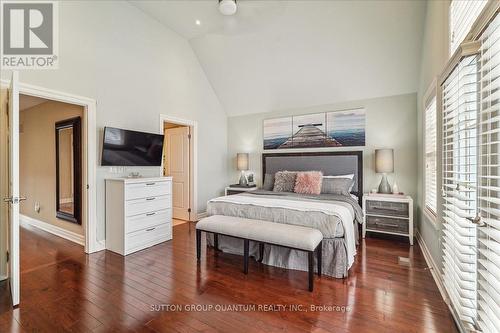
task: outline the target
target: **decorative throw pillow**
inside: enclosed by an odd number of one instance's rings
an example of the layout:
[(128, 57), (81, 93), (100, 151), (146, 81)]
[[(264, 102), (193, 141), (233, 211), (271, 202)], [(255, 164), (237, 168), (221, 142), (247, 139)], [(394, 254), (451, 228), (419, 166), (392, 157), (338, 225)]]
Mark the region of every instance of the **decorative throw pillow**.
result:
[(326, 194), (335, 194), (349, 196), (350, 194), (350, 189), (355, 181), (347, 178), (323, 178), (321, 193)]
[(264, 181), (262, 188), (263, 190), (272, 191), (274, 187), (275, 177), (273, 174), (265, 174)]
[[(323, 176), (323, 178), (347, 178), (353, 180), (355, 176), (354, 174), (347, 174), (345, 175), (341, 175), (333, 176), (329, 175), (327, 176)], [(352, 191), (354, 184), (354, 182), (353, 181), (349, 190), (350, 191)]]
[(295, 187), (295, 181), (297, 173), (297, 172), (284, 171), (280, 171), (275, 174), (275, 178), (273, 191), (276, 192), (293, 192)]
[(296, 178), (294, 190), (295, 193), (306, 194), (319, 195), (321, 192), (323, 176), (321, 171), (309, 171), (307, 172), (298, 172)]

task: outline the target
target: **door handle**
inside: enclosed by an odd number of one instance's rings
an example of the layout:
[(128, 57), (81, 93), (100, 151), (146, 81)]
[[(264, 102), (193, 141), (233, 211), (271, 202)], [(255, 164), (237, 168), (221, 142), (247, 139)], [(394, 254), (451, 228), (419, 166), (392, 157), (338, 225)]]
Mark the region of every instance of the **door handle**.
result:
[(20, 196), (22, 197), (7, 197), (2, 200), (5, 202), (6, 202), (14, 204), (20, 203), (22, 201), (28, 200), (26, 199), (28, 198)]

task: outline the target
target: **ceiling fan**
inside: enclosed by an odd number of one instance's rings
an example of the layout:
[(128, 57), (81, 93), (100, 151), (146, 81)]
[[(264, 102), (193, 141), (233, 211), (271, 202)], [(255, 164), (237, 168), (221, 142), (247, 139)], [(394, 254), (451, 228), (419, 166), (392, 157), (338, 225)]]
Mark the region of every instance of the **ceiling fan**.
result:
[(219, 0), (219, 10), (221, 13), (222, 14), (228, 16), (233, 15), (236, 13), (237, 9), (237, 5), (236, 0)]

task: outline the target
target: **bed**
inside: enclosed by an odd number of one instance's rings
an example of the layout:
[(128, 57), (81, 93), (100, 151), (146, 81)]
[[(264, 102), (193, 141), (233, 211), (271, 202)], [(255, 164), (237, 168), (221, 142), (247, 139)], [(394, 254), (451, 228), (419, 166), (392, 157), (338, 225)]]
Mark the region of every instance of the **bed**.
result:
[[(362, 213), (360, 205), (362, 198), (363, 163), (361, 151), (342, 151), (338, 152), (292, 153), (275, 153), (262, 155), (262, 175), (271, 174), (284, 170), (295, 171), (322, 171), (325, 176), (332, 176), (354, 174), (354, 184), (351, 191), (351, 196), (346, 196), (330, 194), (310, 195), (297, 194), (292, 192), (274, 192), (261, 189), (236, 195), (216, 198), (209, 201), (207, 207), (207, 215), (221, 215), (234, 216), (266, 221), (311, 227), (320, 231), (323, 235), (323, 264), (324, 274), (338, 278), (345, 277), (353, 263), (359, 238), (358, 226), (362, 221)], [(283, 268), (307, 271), (307, 258), (304, 252), (272, 246), (266, 246), (262, 260), (264, 264)], [(242, 254), (242, 240), (221, 236), (219, 240), (219, 249), (226, 253)], [(258, 244), (250, 244), (250, 255), (257, 258), (259, 252)], [(213, 239), (208, 235), (208, 242), (212, 245)]]

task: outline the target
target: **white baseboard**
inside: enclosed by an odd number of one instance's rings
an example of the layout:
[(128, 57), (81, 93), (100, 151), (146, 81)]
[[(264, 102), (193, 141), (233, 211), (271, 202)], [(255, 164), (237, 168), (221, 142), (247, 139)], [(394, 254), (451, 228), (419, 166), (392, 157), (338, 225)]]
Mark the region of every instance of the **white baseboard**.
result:
[(93, 252), (93, 253), (101, 251), (106, 249), (105, 240), (100, 240), (102, 241), (96, 241), (96, 246)]
[(427, 264), (440, 293), (443, 299), (447, 305), (455, 321), (456, 325), (458, 329), (461, 333), (470, 332), (461, 326), (457, 316), (450, 302), (450, 300), (446, 290), (444, 286), (444, 282), (439, 268), (433, 258), (418, 229), (416, 231), (416, 238), (424, 256), (424, 258)]
[(32, 226), (45, 231), (73, 242), (83, 246), (85, 246), (85, 240), (84, 236), (64, 229), (59, 227), (21, 214), (20, 217), (20, 225), (27, 225)]
[(203, 218), (208, 217), (208, 215), (206, 211), (205, 212), (199, 213), (197, 215), (197, 220), (201, 220)]
[(416, 238), (419, 245), (422, 250), (423, 255), (426, 262), (438, 288), (443, 298), (448, 305), (449, 303), (449, 299), (446, 291), (444, 287), (444, 283), (442, 277), (440, 273), (440, 269), (437, 265), (433, 258), (420, 233), (417, 228), (416, 233)]

